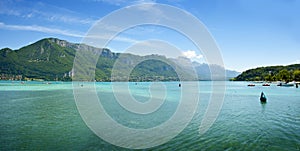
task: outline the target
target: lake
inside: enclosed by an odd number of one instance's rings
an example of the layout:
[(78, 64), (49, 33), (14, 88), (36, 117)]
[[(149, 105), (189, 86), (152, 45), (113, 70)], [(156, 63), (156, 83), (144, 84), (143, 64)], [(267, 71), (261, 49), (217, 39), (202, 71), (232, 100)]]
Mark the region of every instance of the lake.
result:
[[(274, 84), (268, 87), (264, 87), (258, 84), (254, 87), (248, 87), (246, 82), (225, 82), (225, 93), (223, 105), (213, 125), (202, 136), (199, 132), (199, 127), (202, 121), (210, 100), (212, 92), (212, 82), (206, 81), (201, 81), (197, 90), (199, 94), (199, 102), (196, 107), (196, 111), (188, 125), (175, 137), (163, 144), (153, 147), (147, 149), (152, 150), (285, 150), (289, 151), (294, 150), (300, 150), (300, 88), (290, 87), (279, 87)], [(0, 146), (0, 150), (126, 150), (128, 149), (113, 145), (100, 138), (90, 130), (81, 117), (77, 108), (73, 94), (72, 83), (64, 82), (51, 82), (51, 84), (46, 84), (42, 82), (26, 82), (24, 85), (17, 81), (0, 81), (0, 138), (1, 142)], [(156, 112), (140, 115), (126, 111), (123, 107), (118, 104), (112, 90), (112, 84), (108, 82), (96, 82), (96, 92), (100, 99), (101, 103), (111, 118), (125, 126), (137, 129), (147, 129), (161, 124), (165, 121), (171, 118), (180, 104), (181, 90), (189, 85), (183, 82), (182, 87), (178, 87), (178, 82), (164, 82), (156, 86), (163, 86), (166, 90), (165, 101)], [(154, 83), (148, 82), (131, 82), (128, 86), (133, 97), (141, 102), (147, 102), (151, 94), (149, 89)], [(262, 90), (267, 98), (267, 104), (260, 104), (259, 97)], [(218, 81), (214, 83), (218, 86)]]

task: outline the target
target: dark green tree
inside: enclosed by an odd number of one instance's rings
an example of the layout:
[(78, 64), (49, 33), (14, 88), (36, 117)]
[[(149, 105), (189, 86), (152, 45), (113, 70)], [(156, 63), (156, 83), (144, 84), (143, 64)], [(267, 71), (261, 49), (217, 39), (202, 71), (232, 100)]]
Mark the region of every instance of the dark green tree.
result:
[(273, 76), (270, 74), (269, 74), (265, 76), (265, 80), (268, 81), (273, 81)]
[(290, 75), (289, 71), (285, 69), (282, 70), (281, 69), (277, 75), (277, 80), (288, 82), (289, 82), (291, 78)]
[(293, 79), (296, 81), (300, 81), (300, 70), (295, 70), (293, 73)]

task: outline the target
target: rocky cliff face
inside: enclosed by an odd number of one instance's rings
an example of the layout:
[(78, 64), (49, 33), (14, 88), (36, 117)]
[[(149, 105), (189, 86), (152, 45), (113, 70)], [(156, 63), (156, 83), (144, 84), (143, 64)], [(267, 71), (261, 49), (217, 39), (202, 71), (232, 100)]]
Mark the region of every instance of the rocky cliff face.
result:
[(48, 38), (49, 42), (56, 43), (58, 45), (62, 47), (71, 47), (69, 46), (74, 45), (64, 40), (62, 40), (55, 38)]

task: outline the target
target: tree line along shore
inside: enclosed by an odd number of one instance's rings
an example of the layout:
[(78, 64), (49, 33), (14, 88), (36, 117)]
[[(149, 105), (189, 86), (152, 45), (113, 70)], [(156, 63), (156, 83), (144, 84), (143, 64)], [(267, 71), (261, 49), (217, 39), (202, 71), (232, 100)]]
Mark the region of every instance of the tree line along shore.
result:
[(268, 82), (277, 81), (282, 81), (287, 82), (296, 81), (300, 81), (300, 64), (291, 64), (293, 65), (283, 66), (275, 66), (261, 67), (253, 69), (246, 70), (236, 77), (231, 79), (233, 81), (270, 81)]

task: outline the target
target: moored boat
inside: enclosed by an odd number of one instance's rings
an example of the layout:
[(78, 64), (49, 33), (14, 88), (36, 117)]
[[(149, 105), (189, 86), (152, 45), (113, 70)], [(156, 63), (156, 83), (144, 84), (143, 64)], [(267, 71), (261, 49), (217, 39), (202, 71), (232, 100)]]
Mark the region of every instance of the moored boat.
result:
[(289, 87), (293, 87), (294, 86), (294, 82), (285, 83), (280, 82), (280, 83), (276, 85), (278, 86)]
[(254, 84), (248, 84), (248, 86), (252, 87), (256, 85)]

